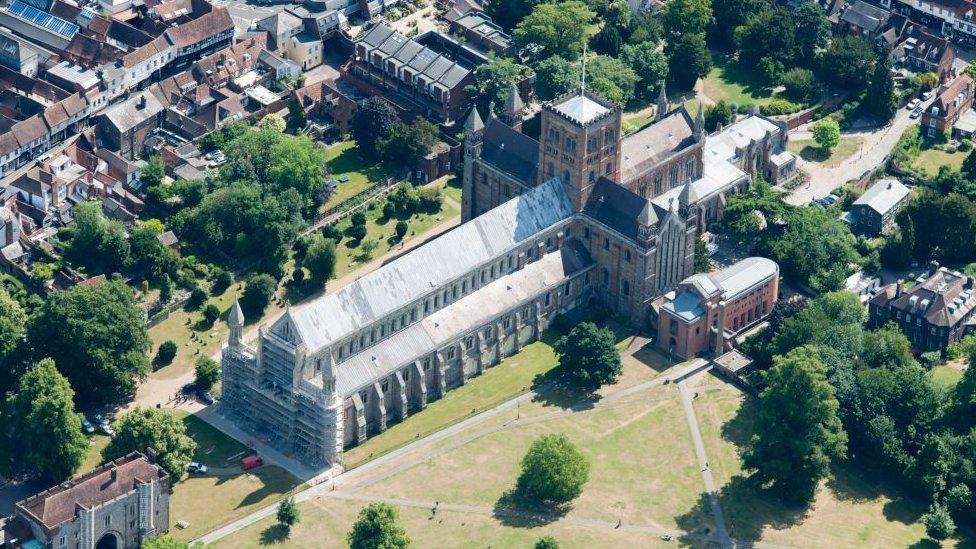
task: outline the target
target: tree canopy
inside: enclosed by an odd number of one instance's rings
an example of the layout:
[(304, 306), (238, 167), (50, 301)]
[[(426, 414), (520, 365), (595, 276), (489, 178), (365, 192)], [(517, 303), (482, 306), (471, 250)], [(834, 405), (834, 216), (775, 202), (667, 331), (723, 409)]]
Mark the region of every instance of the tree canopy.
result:
[(410, 541), (403, 527), (398, 523), (399, 515), (397, 508), (389, 504), (377, 502), (368, 504), (360, 512), (357, 519), (347, 537), (350, 549), (404, 549), (410, 546)]
[(173, 484), (181, 479), (196, 450), (196, 443), (187, 433), (185, 423), (170, 410), (146, 408), (138, 408), (120, 417), (114, 424), (115, 434), (102, 452), (103, 461), (108, 462), (136, 451), (146, 453), (150, 448), (156, 455), (156, 463), (167, 472)]
[(668, 77), (668, 62), (656, 43), (649, 41), (634, 45), (625, 45), (622, 49), (622, 60), (634, 73), (638, 79), (635, 89), (635, 95), (639, 98), (646, 100), (652, 99)]
[(7, 290), (0, 285), (0, 394), (4, 394), (7, 390), (12, 389), (17, 379), (15, 374), (20, 358), (16, 352), (22, 344), (25, 333), (25, 328), (27, 321), (27, 315), (18, 301), (11, 297)]
[(534, 502), (550, 505), (562, 505), (578, 497), (589, 478), (589, 464), (586, 459), (564, 434), (548, 434), (540, 437), (534, 441), (521, 462), (521, 468), (516, 487), (520, 495)]
[(513, 32), (514, 40), (518, 46), (529, 52), (538, 47), (538, 53), (534, 56), (540, 60), (555, 55), (571, 60), (577, 59), (582, 52), (590, 31), (589, 29), (596, 15), (585, 3), (577, 0), (570, 0), (557, 3), (544, 3), (536, 5), (528, 15), (518, 23)]
[(350, 122), (350, 133), (365, 155), (375, 153), (377, 141), (382, 137), (388, 135), (390, 130), (399, 120), (395, 111), (391, 105), (383, 99), (378, 97), (370, 97), (360, 103)]
[(323, 284), (334, 276), (336, 263), (336, 245), (335, 241), (325, 238), (320, 233), (316, 233), (308, 237), (308, 245), (306, 253), (302, 261), (302, 265), (309, 270), (312, 278), (317, 284)]
[(841, 88), (856, 90), (861, 90), (866, 87), (874, 70), (875, 54), (874, 48), (864, 39), (859, 36), (850, 35), (832, 38), (828, 47), (821, 53), (819, 60), (820, 76), (826, 81)]
[(79, 409), (88, 409), (129, 402), (135, 394), (136, 384), (149, 370), (148, 352), (150, 343), (142, 310), (136, 305), (130, 289), (120, 280), (111, 280), (95, 286), (78, 286), (52, 294), (28, 323), (28, 337), (34, 357), (39, 360), (50, 356), (75, 390), (76, 403)]
[(815, 123), (813, 127), (813, 132), (814, 141), (823, 149), (828, 150), (833, 148), (839, 144), (840, 138), (840, 129), (837, 121), (829, 117), (824, 117)]
[(877, 53), (874, 71), (865, 96), (865, 103), (870, 113), (880, 121), (887, 122), (893, 119), (898, 107), (898, 99), (896, 95), (892, 73), (890, 52), (885, 48)]
[(265, 274), (261, 274), (250, 278), (240, 299), (240, 305), (246, 318), (256, 319), (262, 317), (266, 307), (270, 302), (277, 287), (277, 283), (274, 278)]
[(614, 382), (621, 372), (620, 352), (616, 349), (612, 331), (601, 328), (590, 322), (583, 322), (574, 327), (568, 334), (560, 338), (554, 346), (561, 373), (575, 386), (588, 391), (594, 390), (605, 384)]

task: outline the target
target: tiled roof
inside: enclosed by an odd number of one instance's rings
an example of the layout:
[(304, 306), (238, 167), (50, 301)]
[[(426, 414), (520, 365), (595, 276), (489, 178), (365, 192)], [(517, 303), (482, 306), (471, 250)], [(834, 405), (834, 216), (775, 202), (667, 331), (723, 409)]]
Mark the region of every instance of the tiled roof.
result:
[(694, 143), (694, 122), (683, 106), (670, 113), (660, 120), (622, 139), (621, 145), (622, 167), (621, 181), (625, 183), (632, 181), (645, 174), (648, 169), (680, 150), (684, 149)]
[(217, 34), (234, 29), (234, 23), (226, 8), (216, 7), (211, 11), (188, 23), (183, 24), (168, 30), (166, 34), (172, 44), (178, 48), (184, 48), (202, 41)]

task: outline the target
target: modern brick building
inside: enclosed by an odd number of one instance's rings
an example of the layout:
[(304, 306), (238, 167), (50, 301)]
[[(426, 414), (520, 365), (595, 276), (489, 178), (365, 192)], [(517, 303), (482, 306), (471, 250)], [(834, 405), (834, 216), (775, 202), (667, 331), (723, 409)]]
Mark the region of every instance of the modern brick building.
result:
[(682, 281), (676, 289), (663, 296), (657, 304), (657, 346), (685, 359), (711, 350), (717, 357), (725, 352), (727, 342), (746, 329), (758, 323), (770, 313), (777, 300), (779, 276), (779, 266), (771, 260), (759, 257), (749, 257), (719, 272), (696, 274)]
[(61, 484), (17, 503), (15, 513), (7, 522), (4, 529), (6, 547), (13, 549), (43, 548), (92, 549), (137, 549), (144, 539), (166, 533), (169, 527), (169, 476), (160, 468), (140, 453), (132, 453), (100, 467), (84, 475)]

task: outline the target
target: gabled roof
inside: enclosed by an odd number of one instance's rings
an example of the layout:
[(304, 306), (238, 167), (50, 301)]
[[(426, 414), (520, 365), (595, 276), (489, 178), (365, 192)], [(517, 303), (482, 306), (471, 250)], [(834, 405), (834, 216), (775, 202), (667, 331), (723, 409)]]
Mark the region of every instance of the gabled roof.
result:
[(583, 211), (591, 217), (618, 232), (632, 239), (636, 239), (638, 231), (638, 219), (642, 217), (650, 220), (653, 215), (656, 222), (656, 217), (647, 200), (624, 187), (601, 177), (595, 184)]
[(621, 153), (622, 161), (621, 180), (625, 183), (632, 181), (645, 174), (647, 170), (675, 153), (694, 144), (694, 121), (683, 106), (664, 116), (661, 120), (657, 121), (634, 133), (623, 138), (621, 144)]
[(489, 121), (485, 129), (481, 160), (491, 165), (495, 168), (511, 176), (523, 184), (531, 185), (535, 182), (539, 163), (538, 154), (539, 142), (517, 131), (493, 117)]
[(188, 23), (177, 26), (166, 31), (166, 35), (171, 43), (178, 48), (184, 48), (195, 44), (222, 32), (233, 31), (234, 23), (226, 8), (222, 7), (214, 7), (213, 10)]

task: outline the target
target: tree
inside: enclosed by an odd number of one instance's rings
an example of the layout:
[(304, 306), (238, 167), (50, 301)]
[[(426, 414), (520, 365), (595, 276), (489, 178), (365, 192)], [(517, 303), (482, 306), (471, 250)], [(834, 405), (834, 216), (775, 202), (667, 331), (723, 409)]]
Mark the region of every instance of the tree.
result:
[(704, 121), (705, 125), (705, 130), (710, 133), (716, 131), (721, 127), (727, 126), (733, 122), (735, 115), (735, 107), (724, 100), (719, 100), (715, 105), (706, 107), (705, 117)]
[(297, 128), (302, 129), (306, 127), (308, 120), (305, 110), (297, 100), (293, 97), (287, 101), (288, 113), (288, 122)]
[(279, 115), (275, 113), (268, 113), (258, 122), (257, 127), (261, 129), (270, 129), (280, 133), (285, 131), (287, 125), (284, 119)]
[(607, 99), (622, 104), (628, 103), (634, 96), (635, 87), (638, 79), (634, 71), (619, 59), (601, 55), (593, 58), (587, 65), (587, 87)]
[(412, 166), (431, 151), (438, 138), (438, 131), (435, 125), (422, 117), (417, 117), (410, 125), (399, 123), (393, 126), (387, 136), (380, 138), (376, 144), (377, 151), (385, 162), (398, 165), (406, 164)]
[(615, 382), (621, 371), (621, 366), (619, 353), (614, 344), (613, 334), (610, 330), (600, 328), (589, 321), (577, 325), (567, 335), (560, 338), (554, 347), (560, 370), (572, 384), (586, 391), (594, 390), (605, 384)]
[(550, 536), (545, 536), (538, 539), (533, 548), (536, 549), (558, 549), (559, 545), (557, 541), (554, 537)]
[(336, 246), (333, 240), (327, 239), (318, 233), (313, 233), (309, 238), (309, 245), (304, 259), (301, 264), (310, 271), (312, 279), (318, 284), (323, 284), (334, 276), (335, 272), (336, 258)]
[(916, 364), (908, 339), (895, 323), (891, 322), (876, 330), (869, 330), (864, 332), (863, 342), (860, 357), (863, 366), (870, 368), (887, 368), (893, 370), (903, 367)]
[(475, 70), (475, 83), (465, 90), (476, 96), (476, 100), (482, 112), (486, 112), (489, 105), (494, 102), (496, 110), (495, 114), (498, 114), (512, 92), (513, 86), (519, 83), (529, 72), (528, 68), (507, 58), (501, 58), (479, 65)]
[(739, 27), (746, 24), (752, 19), (768, 8), (768, 4), (762, 0), (715, 0), (712, 4), (714, 15), (714, 22), (715, 38), (725, 45), (734, 45), (734, 31)]
[(220, 379), (221, 373), (220, 364), (214, 360), (206, 356), (202, 356), (196, 360), (195, 369), (195, 385), (202, 391), (209, 391)]
[(761, 394), (755, 434), (743, 457), (743, 465), (754, 472), (763, 484), (769, 483), (772, 490), (785, 500), (798, 504), (808, 502), (813, 496), (820, 480), (827, 474), (831, 459), (842, 456), (846, 445), (846, 436), (837, 413), (839, 405), (832, 388), (826, 377), (826, 368), (813, 347), (801, 347), (791, 351), (785, 356), (775, 358), (773, 368), (763, 377), (767, 387)]
[(623, 37), (617, 27), (606, 22), (591, 41), (591, 45), (594, 51), (607, 56), (615, 57), (619, 55), (624, 43)]
[(510, 31), (527, 16), (532, 12), (532, 8), (540, 2), (537, 0), (493, 0), (485, 3), (485, 11), (491, 17), (493, 21), (504, 29)]
[(163, 182), (165, 175), (165, 166), (161, 159), (158, 155), (151, 155), (148, 159), (145, 165), (140, 171), (139, 176), (139, 180), (147, 187), (158, 185)]
[(276, 515), (278, 523), (288, 528), (292, 527), (300, 521), (300, 512), (295, 502), (293, 497), (288, 497), (280, 502)]
[(181, 479), (194, 454), (197, 445), (187, 433), (185, 423), (169, 410), (146, 408), (137, 408), (118, 419), (114, 424), (115, 434), (109, 443), (102, 451), (103, 462), (108, 462), (134, 452), (145, 453), (151, 449), (156, 454), (156, 463), (170, 476), (170, 482), (174, 484)]
[(176, 343), (170, 340), (165, 341), (159, 346), (155, 360), (158, 365), (164, 366), (170, 364), (175, 357), (178, 349)]
[(796, 67), (784, 73), (781, 78), (781, 82), (785, 89), (785, 94), (795, 101), (805, 101), (810, 98), (817, 92), (818, 86), (816, 79), (812, 71), (808, 69)]
[(703, 40), (706, 30), (712, 21), (712, 6), (710, 0), (675, 0), (666, 2), (662, 10), (662, 24), (667, 42), (677, 38), (687, 38), (691, 36), (700, 36)]
[(588, 479), (590, 465), (586, 459), (564, 434), (549, 434), (540, 437), (534, 441), (521, 462), (521, 468), (516, 487), (519, 494), (537, 503), (553, 505), (562, 505), (578, 497)]
[(277, 287), (277, 282), (270, 275), (264, 274), (253, 276), (249, 281), (240, 300), (240, 305), (245, 317), (257, 319), (263, 316), (264, 310), (270, 302)]
[(795, 56), (795, 31), (796, 27), (791, 12), (781, 7), (775, 7), (766, 10), (751, 18), (742, 26), (735, 30), (735, 39), (740, 51), (740, 58), (756, 67), (762, 59), (770, 60), (785, 65), (791, 65)]
[(4, 394), (9, 389), (15, 380), (13, 373), (13, 365), (16, 360), (14, 353), (21, 345), (25, 332), (25, 326), (27, 322), (27, 315), (17, 300), (12, 297), (4, 287), (0, 286), (0, 394)]
[(158, 238), (158, 234), (152, 226), (143, 225), (132, 229), (128, 240), (131, 251), (133, 273), (151, 281), (159, 281), (164, 274), (174, 275), (179, 267), (180, 262), (179, 253), (163, 245)]
[(650, 42), (646, 42), (636, 45), (625, 45), (622, 50), (622, 61), (634, 72), (638, 79), (635, 91), (637, 97), (647, 100), (655, 97), (656, 93), (664, 83), (668, 75), (668, 64), (667, 59), (659, 49), (656, 43)]
[(77, 286), (52, 294), (44, 304), (28, 322), (28, 341), (36, 360), (50, 356), (75, 391), (76, 404), (81, 410), (128, 402), (135, 394), (136, 384), (149, 370), (148, 352), (150, 345), (142, 309), (136, 305), (130, 289), (120, 280), (113, 280), (94, 286)]
[(813, 136), (816, 143), (824, 150), (830, 150), (838, 144), (840, 139), (840, 129), (838, 123), (833, 118), (825, 117), (815, 123), (813, 129)]
[(956, 530), (956, 526), (946, 507), (938, 502), (934, 502), (930, 507), (928, 512), (923, 517), (926, 533), (932, 540), (941, 541), (947, 539), (953, 536)]
[(369, 504), (360, 511), (357, 519), (347, 537), (350, 549), (404, 549), (410, 546), (410, 541), (403, 527), (398, 523), (399, 517), (398, 511), (393, 505), (378, 502)]
[(708, 74), (712, 66), (712, 59), (706, 45), (704, 35), (699, 34), (678, 38), (669, 41), (665, 52), (668, 56), (669, 66), (669, 77), (679, 87), (689, 89), (693, 87), (698, 79)]
[(362, 241), (361, 248), (361, 254), (363, 258), (367, 260), (371, 258), (374, 252), (380, 243), (375, 239), (370, 239)]
[(873, 66), (875, 59), (875, 51), (871, 44), (859, 36), (846, 35), (839, 37), (835, 37), (827, 48), (820, 56), (818, 65), (823, 79), (838, 87), (854, 90), (861, 90), (865, 88), (873, 71)]
[(395, 233), (397, 240), (402, 240), (406, 234), (409, 228), (407, 222), (399, 219), (395, 226)]
[(96, 272), (122, 272), (131, 264), (131, 248), (123, 226), (119, 221), (107, 221), (102, 212), (102, 202), (82, 202), (75, 207), (75, 230), (66, 247), (65, 256), (74, 264), (82, 266)]
[(892, 74), (890, 54), (886, 47), (877, 52), (874, 71), (864, 99), (865, 104), (871, 114), (876, 118), (884, 122), (888, 122), (892, 120), (898, 108), (898, 100), (896, 96)]
[(711, 266), (711, 262), (708, 250), (705, 241), (698, 237), (695, 242), (694, 259), (694, 269), (695, 273), (702, 273), (710, 271)]
[(212, 326), (219, 318), (220, 314), (219, 308), (215, 304), (211, 303), (204, 307), (202, 314), (205, 321), (208, 326)]
[(9, 400), (13, 431), (21, 447), (26, 448), (25, 462), (51, 480), (60, 482), (70, 477), (86, 458), (89, 444), (82, 431), (80, 414), (76, 414), (73, 401), (74, 393), (67, 379), (58, 372), (52, 359), (44, 359), (21, 377), (18, 390)]
[(562, 2), (538, 4), (532, 10), (514, 29), (513, 36), (517, 45), (530, 51), (534, 48), (540, 49), (536, 56), (540, 60), (555, 55), (571, 60), (578, 58), (582, 51), (595, 15), (583, 2), (576, 0), (570, 0)]
[(553, 56), (539, 62), (535, 69), (536, 74), (535, 87), (536, 96), (543, 101), (549, 101), (561, 96), (580, 86), (580, 69), (577, 64), (572, 63), (561, 56)]
[(802, 0), (799, 6), (795, 8), (792, 14), (796, 26), (795, 39), (797, 57), (800, 62), (810, 65), (814, 62), (817, 51), (827, 46), (830, 35), (830, 24), (826, 16), (825, 11), (818, 3), (812, 0)]
[(186, 543), (176, 540), (172, 535), (167, 533), (162, 535), (142, 540), (141, 549), (188, 549), (189, 545)]
[(821, 209), (800, 207), (790, 209), (786, 217), (786, 229), (777, 234), (765, 236), (766, 244), (783, 271), (817, 292), (839, 290), (861, 259), (855, 247), (856, 241), (847, 225), (829, 212)]
[(365, 155), (371, 154), (376, 151), (376, 144), (379, 139), (386, 136), (394, 125), (399, 121), (396, 112), (388, 102), (378, 97), (370, 97), (360, 103), (350, 122), (350, 133)]

